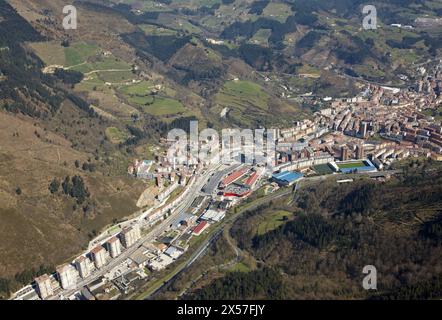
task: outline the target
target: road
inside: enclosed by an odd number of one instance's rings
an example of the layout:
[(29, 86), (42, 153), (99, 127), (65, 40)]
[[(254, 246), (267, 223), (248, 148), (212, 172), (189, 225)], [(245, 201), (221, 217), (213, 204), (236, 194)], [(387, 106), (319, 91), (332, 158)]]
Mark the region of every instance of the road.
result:
[(227, 217), (221, 224), (211, 231), (211, 235), (204, 241), (192, 255), (188, 258), (187, 263), (182, 263), (182, 266), (179, 268), (174, 270), (173, 274), (170, 275), (168, 280), (163, 283), (159, 284), (159, 286), (155, 288), (149, 288), (146, 295), (142, 296), (142, 299), (149, 300), (164, 287), (175, 279), (183, 272), (189, 268), (192, 264), (205, 254), (208, 249), (218, 238), (222, 233), (226, 224), (233, 223), (238, 219), (240, 215), (246, 211), (255, 209), (260, 206), (264, 204), (274, 200), (288, 195), (293, 192), (291, 188), (287, 188), (280, 191), (255, 201), (238, 212)]
[[(146, 295), (141, 298), (147, 300), (155, 296), (159, 291), (177, 278), (181, 273), (185, 271), (196, 261), (205, 254), (211, 244), (215, 242), (222, 233), (225, 226), (229, 223), (234, 223), (239, 217), (243, 213), (250, 210), (253, 210), (266, 203), (288, 195), (292, 193), (295, 194), (301, 187), (302, 183), (307, 182), (314, 182), (323, 181), (331, 177), (329, 175), (308, 177), (301, 180), (297, 183), (294, 189), (291, 187), (283, 189), (265, 197), (261, 198), (246, 206), (238, 212), (228, 217), (217, 227), (211, 231), (211, 234), (188, 259), (187, 263), (182, 263), (181, 267), (175, 269), (171, 275), (169, 275), (168, 280), (163, 283), (159, 284), (159, 286), (155, 288), (149, 288)], [(366, 172), (351, 175), (347, 174), (338, 174), (332, 176), (338, 179), (344, 177), (383, 175), (400, 173), (400, 170), (390, 170), (390, 171), (371, 173), (364, 173)]]
[(80, 290), (85, 286), (109, 272), (122, 263), (141, 246), (144, 242), (148, 242), (152, 241), (161, 235), (168, 229), (175, 219), (188, 210), (195, 199), (200, 195), (200, 191), (207, 182), (210, 177), (217, 168), (217, 166), (209, 169), (204, 173), (198, 177), (196, 181), (188, 190), (186, 198), (179, 204), (177, 208), (173, 210), (171, 215), (151, 230), (148, 234), (143, 237), (135, 244), (123, 252), (117, 257), (111, 260), (102, 268), (96, 271), (86, 279), (77, 282), (76, 286), (68, 290), (63, 291), (62, 294), (65, 297), (69, 297)]
[[(187, 189), (185, 198), (177, 207), (172, 210), (171, 215), (151, 230), (148, 234), (143, 237), (135, 244), (120, 254), (117, 258), (111, 259), (108, 262), (103, 268), (96, 270), (86, 279), (78, 281), (76, 286), (61, 293), (64, 297), (69, 297), (80, 290), (85, 286), (111, 271), (126, 260), (145, 242), (151, 242), (168, 230), (173, 223), (181, 214), (186, 212), (190, 207), (195, 199), (202, 194), (201, 190), (213, 176), (213, 174), (219, 170), (220, 166), (213, 166), (206, 171), (197, 175), (195, 182)], [(222, 232), (226, 223), (233, 222), (238, 218), (241, 213), (247, 210), (252, 210), (263, 204), (287, 195), (298, 190), (298, 184), (295, 189), (291, 188), (282, 189), (270, 195), (255, 201), (251, 204), (245, 206), (241, 211), (226, 218), (221, 224), (211, 231), (211, 236), (203, 242), (182, 267), (174, 273), (167, 283), (171, 281), (183, 271), (190, 267), (196, 260), (201, 257)], [(330, 176), (320, 176), (305, 178), (301, 181), (320, 181), (328, 178)], [(154, 290), (155, 293), (164, 286), (164, 283)], [(394, 170), (387, 173), (396, 173)], [(367, 175), (367, 173), (361, 173), (360, 175)], [(152, 296), (149, 293), (148, 297)], [(348, 177), (350, 175), (343, 175)]]

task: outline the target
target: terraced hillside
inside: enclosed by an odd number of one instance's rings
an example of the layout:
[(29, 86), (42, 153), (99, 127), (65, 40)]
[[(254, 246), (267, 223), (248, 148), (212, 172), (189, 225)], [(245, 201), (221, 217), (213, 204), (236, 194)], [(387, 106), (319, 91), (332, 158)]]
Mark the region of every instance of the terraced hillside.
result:
[[(442, 41), (440, 23), (442, 4), (437, 0), (423, 1), (414, 0), (372, 1), (378, 7), (379, 27), (376, 31), (361, 29), (363, 1), (339, 0), (331, 1), (269, 0), (198, 0), (186, 1), (74, 0), (79, 16), (78, 30), (64, 30), (62, 26), (64, 0), (0, 0), (0, 160), (0, 214), (2, 218), (0, 241), (0, 276), (11, 290), (37, 273), (40, 264), (53, 265), (67, 260), (104, 226), (133, 213), (139, 196), (147, 186), (126, 176), (127, 164), (135, 158), (155, 157), (148, 152), (172, 127), (186, 128), (190, 119), (199, 119), (201, 130), (205, 125), (218, 129), (225, 127), (287, 127), (297, 120), (309, 117), (314, 110), (303, 102), (302, 96), (333, 97), (349, 97), (359, 92), (367, 81), (390, 85), (407, 86), (418, 78), (417, 67), (440, 59)], [(276, 213), (275, 220), (261, 227), (260, 232), (267, 232), (280, 224)], [(390, 24), (412, 25), (414, 28), (398, 28)], [(14, 277), (24, 271), (25, 276)]]

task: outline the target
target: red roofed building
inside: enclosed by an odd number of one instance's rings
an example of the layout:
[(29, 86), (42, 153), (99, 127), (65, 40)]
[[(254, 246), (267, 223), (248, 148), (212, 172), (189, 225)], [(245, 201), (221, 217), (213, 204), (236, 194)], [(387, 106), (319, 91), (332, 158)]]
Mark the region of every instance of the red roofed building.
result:
[(250, 194), (251, 193), (251, 189), (250, 187), (246, 185), (233, 184), (224, 189), (224, 193), (223, 193), (225, 197), (244, 197)]
[(199, 236), (209, 225), (207, 221), (202, 221), (193, 229), (193, 233), (194, 235)]
[(223, 180), (222, 181), (220, 185), (220, 188), (224, 188), (237, 180), (243, 176), (248, 172), (248, 170), (247, 168), (243, 168), (234, 172), (228, 176)]
[(253, 172), (253, 174), (249, 177), (245, 183), (247, 186), (252, 187), (254, 185), (258, 178), (259, 177), (257, 172)]

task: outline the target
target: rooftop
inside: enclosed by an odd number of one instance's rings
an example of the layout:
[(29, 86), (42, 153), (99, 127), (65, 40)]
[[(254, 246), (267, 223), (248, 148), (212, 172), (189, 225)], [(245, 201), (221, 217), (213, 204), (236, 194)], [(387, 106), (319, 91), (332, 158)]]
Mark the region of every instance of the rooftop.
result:
[(50, 277), (46, 274), (43, 275), (35, 279), (36, 282), (44, 282), (50, 279)]
[(86, 261), (87, 258), (84, 256), (80, 256), (80, 257), (76, 259), (76, 262), (80, 263), (84, 261)]
[(118, 241), (118, 238), (117, 237), (113, 237), (106, 242), (110, 243), (114, 243)]
[(93, 249), (91, 251), (92, 254), (97, 254), (103, 250), (105, 250), (104, 247), (100, 246), (98, 246)]
[(285, 171), (277, 174), (272, 175), (274, 176), (272, 177), (277, 180), (284, 181), (289, 182), (287, 183), (293, 182), (303, 177), (303, 175), (302, 173)]
[(207, 226), (208, 222), (207, 221), (203, 221), (199, 223), (193, 230), (193, 232), (197, 234), (199, 233)]
[(56, 269), (57, 272), (60, 273), (64, 272), (68, 270), (70, 270), (70, 264), (63, 264), (65, 265), (58, 266)]

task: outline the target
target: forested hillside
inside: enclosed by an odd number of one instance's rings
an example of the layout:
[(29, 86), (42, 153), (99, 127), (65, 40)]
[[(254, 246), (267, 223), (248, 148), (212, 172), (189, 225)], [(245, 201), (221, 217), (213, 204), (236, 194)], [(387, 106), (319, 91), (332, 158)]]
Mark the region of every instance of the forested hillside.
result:
[[(407, 169), (405, 174), (386, 183), (363, 180), (347, 185), (325, 183), (308, 187), (296, 195), (296, 205), (288, 205), (287, 200), (274, 203), (268, 207), (247, 213), (231, 230), (232, 236), (237, 240), (239, 248), (252, 254), (258, 264), (258, 268), (247, 272), (232, 272), (193, 292), (188, 297), (198, 299), (257, 299), (261, 298), (274, 299), (434, 299), (442, 297), (441, 283), (442, 269), (442, 170), (440, 166), (432, 167), (425, 163), (418, 169)], [(269, 212), (269, 208), (293, 212), (293, 217), (274, 230), (262, 234), (257, 227)], [(364, 265), (375, 265), (378, 273), (378, 291), (367, 291), (362, 288), (363, 270)]]
[(21, 44), (26, 41), (42, 41), (43, 37), (33, 29), (33, 28), (27, 21), (17, 14), (13, 8), (3, 0), (0, 0), (0, 17), (2, 20), (0, 24), (0, 58), (1, 62), (0, 69), (0, 75), (4, 78), (0, 81), (1, 85), (0, 96), (0, 108), (17, 113), (23, 113), (32, 116), (40, 116), (54, 112), (59, 108), (62, 99), (60, 91), (51, 88), (54, 82), (52, 78), (46, 76), (41, 73), (41, 69), (43, 65), (42, 61), (36, 56), (25, 51)]

